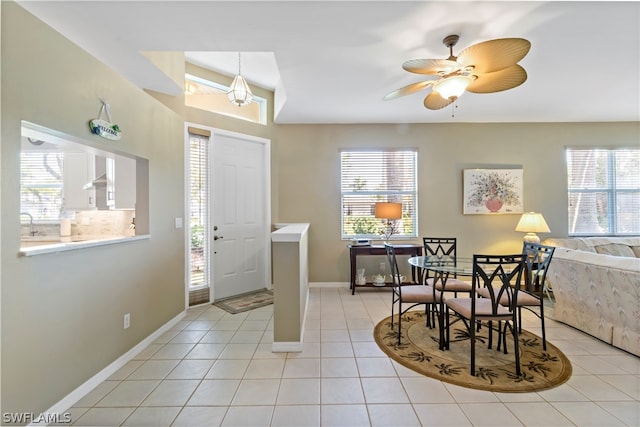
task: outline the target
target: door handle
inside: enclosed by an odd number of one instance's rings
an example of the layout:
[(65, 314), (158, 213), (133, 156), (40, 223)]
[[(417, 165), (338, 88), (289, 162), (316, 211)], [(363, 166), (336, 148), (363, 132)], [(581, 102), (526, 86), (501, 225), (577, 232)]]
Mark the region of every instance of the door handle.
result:
[(223, 239), (223, 236), (214, 235), (214, 241), (216, 240)]

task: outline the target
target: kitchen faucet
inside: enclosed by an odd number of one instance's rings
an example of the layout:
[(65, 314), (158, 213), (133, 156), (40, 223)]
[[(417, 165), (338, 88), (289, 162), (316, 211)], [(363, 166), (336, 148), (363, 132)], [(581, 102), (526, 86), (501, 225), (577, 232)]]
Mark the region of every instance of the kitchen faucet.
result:
[(25, 212), (21, 212), (20, 215), (20, 216), (25, 215), (29, 217), (30, 219), (30, 230), (29, 232), (30, 236), (35, 236), (36, 232), (34, 229), (33, 220), (33, 216), (29, 213)]

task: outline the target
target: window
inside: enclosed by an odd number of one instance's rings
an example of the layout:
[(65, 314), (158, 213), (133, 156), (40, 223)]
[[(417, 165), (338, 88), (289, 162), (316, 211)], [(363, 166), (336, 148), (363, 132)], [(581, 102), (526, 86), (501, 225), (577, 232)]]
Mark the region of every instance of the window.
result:
[(195, 76), (189, 74), (185, 74), (185, 83), (186, 87), (185, 96), (185, 105), (191, 107), (224, 115), (264, 125), (266, 125), (267, 119), (267, 100), (254, 94), (251, 102), (247, 105), (242, 107), (238, 107), (232, 104), (227, 97), (227, 93), (230, 88), (224, 85)]
[[(189, 243), (190, 252), (188, 282), (191, 289), (209, 287), (209, 175), (209, 136), (189, 133), (189, 197), (188, 201), (190, 238)], [(206, 301), (208, 301), (209, 293), (205, 293)]]
[(21, 163), (20, 212), (31, 215), (33, 220), (43, 222), (56, 222), (60, 220), (63, 198), (63, 171), (64, 153), (52, 151), (22, 151), (20, 155)]
[(567, 160), (569, 213), (569, 235), (635, 235), (640, 234), (640, 164), (640, 149), (577, 149), (569, 148), (566, 152)]
[(341, 234), (343, 239), (358, 237), (371, 238), (379, 238), (384, 230), (384, 221), (374, 217), (374, 207), (376, 202), (402, 202), (402, 218), (394, 222), (395, 233), (393, 238), (408, 238), (417, 237), (417, 149), (379, 149), (377, 150), (341, 150)]

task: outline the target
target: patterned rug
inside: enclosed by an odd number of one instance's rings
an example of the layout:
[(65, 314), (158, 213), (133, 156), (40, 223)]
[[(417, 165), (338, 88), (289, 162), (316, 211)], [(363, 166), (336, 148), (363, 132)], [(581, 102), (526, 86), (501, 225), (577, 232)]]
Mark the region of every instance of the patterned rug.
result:
[(228, 312), (234, 314), (251, 310), (261, 307), (269, 305), (273, 303), (273, 293), (271, 290), (263, 289), (233, 296), (215, 301), (213, 305), (223, 309)]
[(394, 330), (390, 329), (390, 317), (383, 320), (375, 327), (374, 336), (377, 344), (388, 356), (406, 367), (424, 375), (446, 382), (469, 388), (500, 392), (527, 392), (543, 390), (555, 387), (565, 382), (570, 378), (572, 371), (571, 363), (562, 352), (547, 340), (547, 351), (542, 350), (542, 339), (524, 329), (519, 337), (521, 376), (516, 375), (513, 351), (513, 340), (507, 339), (508, 355), (496, 350), (497, 333), (494, 333), (493, 349), (487, 349), (488, 328), (484, 327), (476, 334), (476, 377), (470, 376), (470, 342), (467, 330), (463, 323), (459, 321), (451, 325), (449, 350), (441, 351), (438, 347), (438, 328), (429, 328), (425, 326), (425, 313), (417, 311), (410, 311), (403, 316), (401, 345), (397, 346), (397, 318), (394, 322)]

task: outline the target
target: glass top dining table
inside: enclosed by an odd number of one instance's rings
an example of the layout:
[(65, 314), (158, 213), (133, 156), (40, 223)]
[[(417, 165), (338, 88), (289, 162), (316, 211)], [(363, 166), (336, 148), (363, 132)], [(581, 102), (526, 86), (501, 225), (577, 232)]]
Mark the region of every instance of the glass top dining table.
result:
[(471, 276), (473, 272), (473, 258), (468, 257), (428, 256), (416, 256), (408, 259), (408, 261), (411, 266), (433, 271), (435, 272), (466, 276)]

